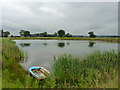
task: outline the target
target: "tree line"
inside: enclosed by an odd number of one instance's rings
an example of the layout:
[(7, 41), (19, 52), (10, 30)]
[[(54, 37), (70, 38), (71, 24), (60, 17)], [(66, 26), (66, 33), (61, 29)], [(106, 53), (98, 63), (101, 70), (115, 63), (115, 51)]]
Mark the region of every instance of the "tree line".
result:
[(62, 30), (57, 31), (57, 34), (56, 32), (53, 34), (49, 34), (46, 32), (33, 34), (30, 34), (30, 31), (23, 30), (22, 29), (19, 33), (21, 37), (58, 37), (56, 36), (63, 37), (72, 37), (72, 34), (68, 33), (66, 35), (64, 30)]
[[(59, 30), (53, 34), (48, 34), (47, 32), (39, 33), (31, 34), (30, 31), (26, 30), (20, 30), (19, 35), (20, 33), (20, 37), (72, 37), (72, 34), (64, 32), (66, 31), (61, 29)], [(1, 36), (2, 37), (7, 37), (11, 34), (10, 33), (9, 31), (4, 31), (2, 28), (1, 33), (0, 37)], [(88, 31), (89, 37), (96, 37), (96, 34), (95, 36), (93, 31), (90, 31), (89, 33)], [(12, 34), (11, 37), (14, 37)]]
[(9, 33), (11, 32), (7, 31), (4, 32), (2, 28), (1, 33), (0, 37), (1, 36), (2, 37), (7, 37), (11, 34)]

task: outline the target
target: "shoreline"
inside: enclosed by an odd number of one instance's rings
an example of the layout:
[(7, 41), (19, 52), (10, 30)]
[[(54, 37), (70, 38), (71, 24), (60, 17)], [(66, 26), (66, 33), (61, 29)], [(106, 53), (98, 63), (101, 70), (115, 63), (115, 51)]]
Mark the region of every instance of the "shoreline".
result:
[[(11, 40), (91, 40), (98, 41), (111, 42), (120, 43), (120, 38), (90, 38), (76, 37), (7, 37)], [(6, 36), (5, 38), (7, 38)]]

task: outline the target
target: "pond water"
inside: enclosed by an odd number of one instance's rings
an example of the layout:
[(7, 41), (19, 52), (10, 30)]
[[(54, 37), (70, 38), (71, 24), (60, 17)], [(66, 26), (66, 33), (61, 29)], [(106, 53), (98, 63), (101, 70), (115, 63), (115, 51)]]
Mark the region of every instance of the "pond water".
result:
[(66, 54), (71, 54), (73, 56), (79, 57), (83, 57), (97, 50), (103, 51), (107, 51), (112, 50), (118, 51), (118, 43), (114, 43), (98, 41), (89, 41), (73, 40), (14, 40), (20, 49), (21, 49), (28, 55), (28, 59), (27, 61), (25, 57), (25, 60), (19, 63), (27, 70), (32, 66), (35, 65), (39, 65), (44, 67), (49, 70), (51, 70), (50, 67), (54, 59), (54, 57), (61, 56), (59, 55)]

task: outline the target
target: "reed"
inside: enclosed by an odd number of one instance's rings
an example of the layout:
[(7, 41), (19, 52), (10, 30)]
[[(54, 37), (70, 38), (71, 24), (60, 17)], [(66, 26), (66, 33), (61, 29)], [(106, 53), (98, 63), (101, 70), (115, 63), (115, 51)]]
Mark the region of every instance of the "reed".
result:
[[(8, 39), (2, 39), (2, 75), (3, 87), (8, 87), (6, 86), (10, 87), (12, 83), (16, 83), (15, 82), (18, 78), (23, 84), (24, 82), (25, 77), (24, 79), (24, 77), (26, 73), (26, 72), (23, 68), (19, 63), (19, 61), (23, 58), (24, 58), (23, 52), (16, 46), (15, 42)], [(11, 83), (6, 83), (9, 82)]]
[[(113, 79), (118, 76), (118, 56), (114, 51), (104, 52), (97, 51), (92, 54), (91, 54), (85, 58), (84, 59), (76, 58), (70, 55), (64, 55), (57, 58), (56, 60), (56, 57), (52, 66), (52, 68), (55, 78), (56, 82), (58, 87), (75, 87), (84, 88), (97, 87), (97, 84), (99, 87), (99, 84), (104, 83), (105, 83), (109, 80)], [(112, 84), (114, 84), (113, 82)]]
[(2, 70), (0, 68), (0, 89), (2, 89)]
[(20, 58), (24, 58), (24, 54), (23, 53), (16, 45), (14, 41), (7, 39), (2, 39), (2, 54), (7, 58), (11, 58), (18, 61), (18, 62), (22, 59)]

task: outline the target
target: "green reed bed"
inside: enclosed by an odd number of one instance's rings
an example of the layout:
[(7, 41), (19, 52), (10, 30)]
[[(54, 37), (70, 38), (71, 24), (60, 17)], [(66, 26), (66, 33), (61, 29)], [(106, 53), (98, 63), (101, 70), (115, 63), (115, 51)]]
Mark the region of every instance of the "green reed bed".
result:
[(24, 54), (16, 45), (14, 41), (7, 39), (3, 39), (2, 42), (2, 52), (3, 50), (2, 54), (7, 58), (11, 58), (17, 60), (18, 62), (22, 59), (20, 58), (24, 58)]
[[(22, 59), (23, 61), (24, 56), (25, 56), (23, 52), (23, 51), (20, 50), (17, 46), (15, 42), (7, 38), (3, 38), (2, 41), (2, 78), (0, 77), (0, 81), (2, 80), (2, 82), (0, 82), (0, 86), (1, 84), (2, 86), (2, 88), (42, 88), (49, 87), (47, 88), (53, 87), (55, 86), (54, 80), (52, 77), (51, 80), (48, 76), (48, 78), (45, 79), (47, 80), (40, 81), (32, 77), (30, 77), (29, 73), (26, 71), (24, 69), (19, 63)], [(1, 72), (0, 75), (1, 76)], [(1, 86), (0, 87), (1, 89)]]
[[(99, 85), (104, 84), (106, 84), (106, 86), (102, 86), (105, 87), (112, 87), (110, 86), (108, 86), (107, 81), (112, 80), (117, 79), (119, 78), (115, 78), (118, 77), (118, 55), (113, 51), (107, 52), (103, 52), (97, 51), (83, 59), (73, 57), (70, 55), (65, 55), (61, 56), (54, 60), (54, 62), (52, 66), (53, 71), (55, 78), (57, 87), (73, 87), (86, 88), (99, 87)], [(116, 87), (117, 87), (118, 84), (112, 86)], [(116, 84), (117, 82), (117, 80), (116, 80)], [(114, 82), (111, 83), (114, 84)]]
[(8, 39), (2, 39), (2, 75), (3, 87), (7, 87), (7, 88), (11, 87), (12, 84), (16, 84), (17, 80), (19, 81), (20, 79), (21, 83), (25, 83), (24, 82), (25, 77), (24, 77), (26, 72), (21, 66), (19, 63), (19, 62), (24, 56), (23, 52), (16, 46), (15, 42)]

